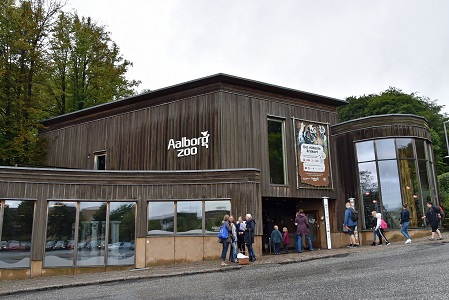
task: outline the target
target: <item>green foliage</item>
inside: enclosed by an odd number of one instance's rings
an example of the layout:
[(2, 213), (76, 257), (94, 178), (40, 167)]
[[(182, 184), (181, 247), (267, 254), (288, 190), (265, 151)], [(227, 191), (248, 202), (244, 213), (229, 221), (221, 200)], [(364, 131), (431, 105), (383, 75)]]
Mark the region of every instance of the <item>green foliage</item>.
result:
[(113, 42), (105, 28), (92, 22), (90, 18), (81, 18), (76, 14), (62, 12), (63, 2), (59, 0), (3, 0), (0, 4), (0, 165), (24, 164), (31, 165), (44, 164), (45, 158), (46, 142), (39, 137), (38, 132), (41, 127), (39, 122), (47, 118), (122, 98), (133, 94), (138, 81), (128, 81), (124, 76), (132, 64), (121, 56), (118, 46)]
[(444, 121), (448, 120), (446, 114), (441, 113), (442, 105), (438, 105), (436, 101), (431, 101), (429, 98), (420, 96), (415, 93), (409, 94), (405, 94), (399, 89), (391, 87), (379, 94), (373, 94), (356, 97), (350, 97), (346, 99), (349, 104), (338, 108), (338, 114), (341, 122), (373, 115), (392, 114), (411, 114), (425, 117), (428, 120), (431, 134), (436, 161), (437, 173), (441, 174), (449, 171), (449, 167), (443, 162), (443, 157), (447, 155), (447, 150), (445, 144), (445, 137), (443, 125)]
[(442, 174), (438, 176), (439, 192), (440, 200), (444, 209), (446, 214), (449, 212), (449, 172)]

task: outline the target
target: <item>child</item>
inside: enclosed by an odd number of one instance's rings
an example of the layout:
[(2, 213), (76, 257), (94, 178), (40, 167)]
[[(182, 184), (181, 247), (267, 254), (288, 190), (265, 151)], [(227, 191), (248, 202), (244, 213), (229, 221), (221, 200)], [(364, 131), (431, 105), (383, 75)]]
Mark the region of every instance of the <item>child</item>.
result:
[(275, 224), (274, 229), (271, 234), (271, 241), (273, 242), (275, 250), (274, 252), (275, 255), (279, 255), (280, 253), (280, 243), (282, 239), (283, 241), (283, 237), (281, 233), (278, 229), (278, 226), (276, 225)]
[(283, 229), (283, 236), (284, 252), (286, 254), (288, 254), (289, 235), (288, 230), (285, 226)]
[(385, 222), (382, 219), (381, 213), (376, 213), (376, 215), (375, 215), (377, 220), (375, 230), (376, 231), (379, 238), (379, 241), (378, 246), (382, 246), (383, 244), (383, 240), (385, 240), (386, 244), (386, 246), (390, 245), (390, 243), (384, 234), (384, 230), (382, 227), (382, 221)]

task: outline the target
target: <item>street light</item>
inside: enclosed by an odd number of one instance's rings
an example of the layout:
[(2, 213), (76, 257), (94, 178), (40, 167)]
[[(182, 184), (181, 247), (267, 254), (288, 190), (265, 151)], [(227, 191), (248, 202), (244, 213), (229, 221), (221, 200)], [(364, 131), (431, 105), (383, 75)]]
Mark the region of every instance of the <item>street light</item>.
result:
[(446, 144), (448, 152), (448, 155), (444, 157), (443, 161), (444, 160), (447, 164), (449, 161), (449, 143), (448, 139), (447, 128), (446, 124), (449, 123), (449, 120), (443, 122), (444, 130), (446, 140)]

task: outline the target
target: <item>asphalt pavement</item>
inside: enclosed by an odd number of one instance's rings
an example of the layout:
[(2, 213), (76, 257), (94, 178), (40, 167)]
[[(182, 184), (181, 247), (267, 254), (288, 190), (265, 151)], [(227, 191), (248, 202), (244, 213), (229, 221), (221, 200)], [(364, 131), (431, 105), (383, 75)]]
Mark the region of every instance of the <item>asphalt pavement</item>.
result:
[(380, 256), (384, 255), (382, 251), (386, 251), (385, 247), (400, 250), (404, 247), (415, 247), (418, 245), (431, 245), (444, 244), (447, 240), (439, 241), (429, 241), (427, 238), (415, 239), (410, 245), (405, 245), (404, 242), (397, 242), (393, 243), (389, 246), (366, 246), (354, 248), (343, 248), (328, 250), (315, 250), (311, 252), (296, 253), (290, 252), (289, 254), (273, 255), (268, 254), (258, 257), (257, 261), (248, 265), (231, 264), (226, 267), (220, 267), (220, 261), (210, 261), (197, 263), (181, 264), (129, 270), (98, 273), (94, 273), (74, 275), (42, 277), (32, 279), (3, 281), (0, 282), (0, 296), (15, 295), (19, 293), (23, 293), (27, 294), (31, 292), (41, 291), (64, 288), (69, 288), (103, 284), (110, 284), (129, 281), (130, 282), (142, 279), (151, 279), (155, 280), (170, 277), (184, 276), (212, 273), (235, 271), (241, 269), (246, 271), (257, 270), (266, 266), (279, 266), (312, 261), (327, 258), (336, 258), (345, 257), (352, 254), (368, 252), (378, 252)]

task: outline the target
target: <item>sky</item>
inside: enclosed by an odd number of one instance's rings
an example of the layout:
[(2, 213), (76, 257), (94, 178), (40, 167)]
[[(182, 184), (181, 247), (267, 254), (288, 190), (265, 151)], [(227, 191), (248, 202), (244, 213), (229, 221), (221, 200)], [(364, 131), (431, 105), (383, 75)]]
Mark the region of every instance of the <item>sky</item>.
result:
[(121, 1), (99, 0), (67, 0), (66, 11), (76, 10), (80, 16), (89, 16), (99, 24), (106, 26), (113, 41), (117, 43), (124, 58), (134, 63), (126, 77), (142, 81), (137, 91), (147, 89), (154, 90), (215, 74), (222, 73), (340, 99), (367, 94), (379, 93), (391, 87), (396, 87), (407, 93), (416, 93), (447, 107), (442, 110), (449, 114), (449, 0), (378, 0), (374, 1), (358, 0), (291, 0), (268, 1), (264, 0), (133, 0)]

